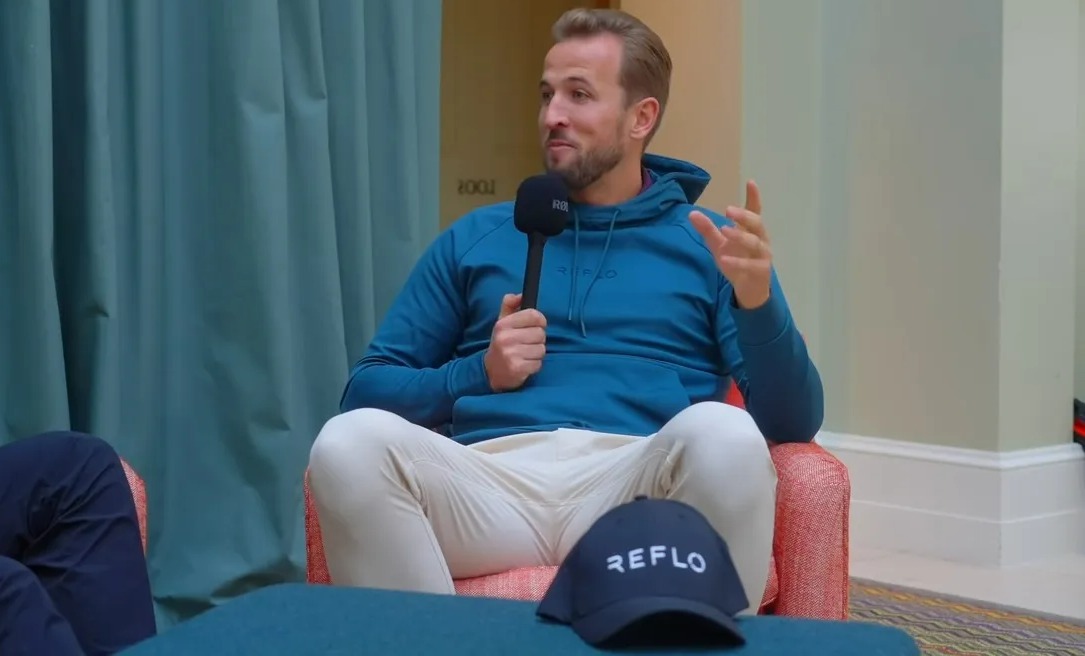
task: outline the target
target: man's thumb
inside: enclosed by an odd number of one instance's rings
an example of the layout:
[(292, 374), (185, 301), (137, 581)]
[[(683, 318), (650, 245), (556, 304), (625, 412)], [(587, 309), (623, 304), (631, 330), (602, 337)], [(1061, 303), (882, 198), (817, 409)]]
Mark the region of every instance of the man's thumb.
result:
[(503, 298), (499, 318), (503, 318), (517, 311), (520, 307), (522, 296), (521, 294), (506, 294)]

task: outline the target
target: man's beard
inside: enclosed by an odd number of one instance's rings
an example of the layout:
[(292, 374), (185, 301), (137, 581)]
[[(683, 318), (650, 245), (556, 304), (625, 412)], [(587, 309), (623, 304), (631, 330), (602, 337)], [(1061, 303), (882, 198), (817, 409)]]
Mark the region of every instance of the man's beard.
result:
[(604, 175), (615, 168), (621, 161), (624, 153), (619, 145), (615, 144), (596, 148), (590, 151), (583, 151), (570, 163), (560, 168), (550, 167), (549, 162), (543, 161), (548, 170), (557, 174), (563, 179), (570, 191), (581, 191), (597, 181)]

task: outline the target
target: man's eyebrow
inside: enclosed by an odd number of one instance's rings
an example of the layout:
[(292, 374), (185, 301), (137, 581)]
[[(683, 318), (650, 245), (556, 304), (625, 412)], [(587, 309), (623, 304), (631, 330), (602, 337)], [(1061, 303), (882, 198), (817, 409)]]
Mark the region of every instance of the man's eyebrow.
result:
[[(564, 78), (561, 82), (582, 84), (586, 86), (593, 87), (590, 81), (583, 77), (574, 75)], [(544, 79), (539, 82), (540, 88), (551, 86), (549, 82)]]

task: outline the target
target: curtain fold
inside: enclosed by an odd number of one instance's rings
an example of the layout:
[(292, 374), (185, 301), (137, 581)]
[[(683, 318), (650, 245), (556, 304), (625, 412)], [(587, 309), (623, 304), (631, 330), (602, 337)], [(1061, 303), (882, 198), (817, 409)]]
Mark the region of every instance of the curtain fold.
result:
[(88, 2), (0, 1), (0, 355), (0, 442), (59, 427), (87, 431), (105, 437), (145, 477), (150, 501), (149, 563), (161, 622), (164, 627), (257, 586), (304, 577), (302, 479), (312, 439), (336, 409), (348, 367), (359, 356), (414, 262), (438, 231), (440, 0), (107, 0)]

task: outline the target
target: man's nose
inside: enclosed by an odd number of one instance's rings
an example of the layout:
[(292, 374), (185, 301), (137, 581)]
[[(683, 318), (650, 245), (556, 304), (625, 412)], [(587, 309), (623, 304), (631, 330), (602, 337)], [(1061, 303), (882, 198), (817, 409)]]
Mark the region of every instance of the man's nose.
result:
[(544, 123), (547, 129), (551, 131), (568, 126), (568, 118), (567, 114), (562, 107), (560, 102), (551, 102), (546, 108), (544, 116)]

